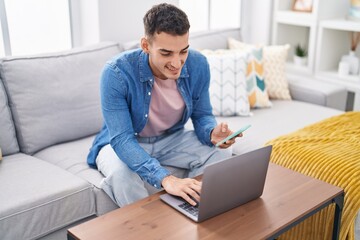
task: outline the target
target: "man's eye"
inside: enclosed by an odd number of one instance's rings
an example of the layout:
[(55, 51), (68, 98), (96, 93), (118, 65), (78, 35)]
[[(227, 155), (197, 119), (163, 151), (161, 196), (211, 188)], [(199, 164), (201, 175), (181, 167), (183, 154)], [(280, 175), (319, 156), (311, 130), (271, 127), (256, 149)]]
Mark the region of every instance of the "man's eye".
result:
[(161, 55), (166, 57), (171, 55), (169, 54), (171, 53), (161, 53)]
[(182, 51), (181, 54), (185, 54), (189, 51)]

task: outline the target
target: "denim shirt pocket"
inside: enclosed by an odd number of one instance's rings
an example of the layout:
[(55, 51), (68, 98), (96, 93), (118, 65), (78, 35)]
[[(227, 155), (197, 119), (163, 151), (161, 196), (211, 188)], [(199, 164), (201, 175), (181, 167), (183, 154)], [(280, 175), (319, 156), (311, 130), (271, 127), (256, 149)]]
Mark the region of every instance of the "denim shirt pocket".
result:
[(192, 108), (196, 108), (198, 101), (199, 103), (200, 97), (198, 96), (193, 96), (192, 99)]

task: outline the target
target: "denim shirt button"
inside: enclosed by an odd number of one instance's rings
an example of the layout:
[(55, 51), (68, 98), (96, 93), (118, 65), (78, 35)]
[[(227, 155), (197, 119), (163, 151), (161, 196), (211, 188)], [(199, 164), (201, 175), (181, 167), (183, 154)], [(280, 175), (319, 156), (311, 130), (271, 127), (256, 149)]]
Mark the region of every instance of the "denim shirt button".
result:
[(137, 134), (139, 133), (134, 133), (135, 136), (139, 135)]
[(145, 114), (145, 118), (149, 117), (148, 116), (148, 114)]
[(149, 97), (151, 94), (151, 92), (148, 92)]

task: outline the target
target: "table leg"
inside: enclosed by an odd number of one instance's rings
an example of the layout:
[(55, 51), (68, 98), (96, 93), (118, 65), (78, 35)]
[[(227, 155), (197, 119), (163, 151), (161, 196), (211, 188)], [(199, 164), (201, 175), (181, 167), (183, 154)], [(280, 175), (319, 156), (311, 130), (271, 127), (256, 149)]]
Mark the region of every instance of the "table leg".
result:
[(269, 240), (274, 240), (283, 233), (285, 232), (299, 223), (303, 221), (307, 218), (311, 216), (332, 203), (336, 203), (335, 209), (335, 213), (333, 229), (333, 240), (337, 240), (339, 239), (339, 235), (341, 222), (341, 217), (343, 206), (344, 199), (344, 195), (343, 193), (325, 203), (321, 206), (307, 214), (288, 226), (276, 233), (272, 236), (266, 239)]
[(67, 240), (77, 240), (75, 238), (68, 233), (67, 234)]
[(333, 230), (333, 235), (332, 239), (334, 240), (338, 240), (340, 231), (341, 219), (342, 212), (344, 200), (344, 194), (342, 194), (333, 199), (333, 201), (336, 205), (335, 206), (335, 212)]

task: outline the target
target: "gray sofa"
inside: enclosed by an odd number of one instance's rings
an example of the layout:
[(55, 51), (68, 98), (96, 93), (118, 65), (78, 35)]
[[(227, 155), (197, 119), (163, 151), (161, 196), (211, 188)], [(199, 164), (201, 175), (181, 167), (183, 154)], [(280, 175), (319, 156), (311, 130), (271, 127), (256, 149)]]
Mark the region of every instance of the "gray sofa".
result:
[[(0, 146), (4, 157), (0, 164), (0, 239), (66, 239), (66, 229), (71, 226), (118, 208), (98, 186), (103, 177), (98, 171), (89, 167), (86, 162), (86, 157), (95, 135), (102, 125), (98, 86), (100, 73), (105, 61), (127, 48), (134, 47), (133, 43), (119, 44), (105, 41), (94, 46), (75, 49), (70, 51), (45, 55), (21, 57), (11, 57), (0, 60)], [(251, 122), (252, 128), (248, 130), (243, 138), (238, 140), (234, 147), (234, 152), (240, 154), (261, 146), (267, 141), (273, 138), (300, 128), (306, 125), (340, 113), (345, 107), (346, 89), (329, 84), (315, 83), (305, 79), (290, 79), (290, 89), (293, 101), (273, 101), (273, 108), (253, 110), (253, 117), (239, 117), (219, 118), (218, 121), (226, 121), (233, 130)], [(193, 48), (226, 48), (226, 40), (228, 36), (239, 38), (239, 28), (220, 31), (210, 32), (193, 35), (189, 41)]]

